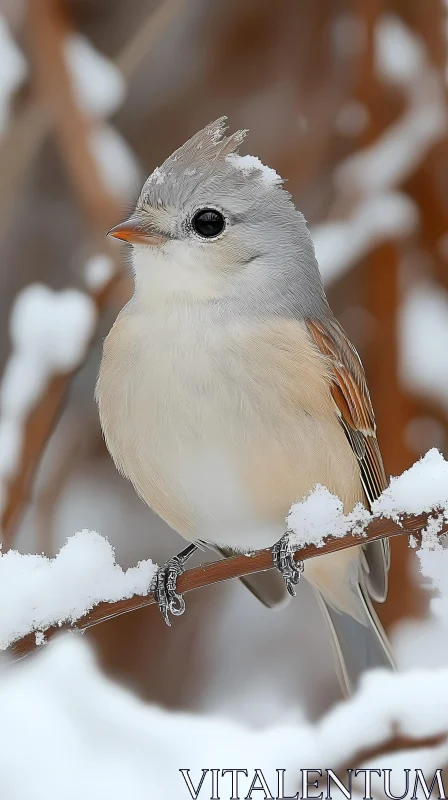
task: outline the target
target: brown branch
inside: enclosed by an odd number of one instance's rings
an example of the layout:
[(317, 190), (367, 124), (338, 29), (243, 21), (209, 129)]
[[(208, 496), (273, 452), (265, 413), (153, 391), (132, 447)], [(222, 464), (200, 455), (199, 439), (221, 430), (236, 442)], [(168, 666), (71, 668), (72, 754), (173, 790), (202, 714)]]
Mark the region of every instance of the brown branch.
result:
[[(328, 553), (337, 551), (382, 538), (413, 534), (419, 541), (432, 515), (421, 514), (413, 516), (404, 516), (399, 523), (387, 518), (374, 518), (367, 526), (362, 536), (349, 534), (342, 538), (326, 537), (324, 546), (319, 548), (314, 545), (309, 545), (296, 552), (295, 560), (304, 560)], [(273, 568), (271, 550), (265, 549), (249, 554), (240, 555), (196, 567), (184, 573), (178, 580), (178, 590), (183, 593), (204, 587), (209, 585)], [(103, 602), (95, 606), (92, 610), (72, 624), (64, 624), (50, 627), (43, 632), (47, 640), (62, 630), (76, 630), (81, 631), (123, 614), (154, 604), (155, 600), (152, 594), (142, 596), (138, 595), (111, 603)], [(15, 657), (21, 657), (37, 649), (35, 633), (31, 633), (19, 640), (9, 649)], [(448, 534), (448, 521), (445, 521), (438, 535)]]
[[(420, 737), (405, 736), (400, 732), (401, 724), (394, 722), (389, 737), (376, 745), (358, 749), (348, 757), (343, 765), (338, 765), (336, 769), (338, 775), (344, 780), (344, 776), (351, 774), (353, 779), (352, 789), (361, 788), (363, 784), (363, 777), (355, 777), (356, 770), (362, 768), (362, 765), (371, 764), (375, 768), (378, 762), (383, 764), (387, 763), (387, 757), (394, 753), (409, 754), (410, 758), (415, 758), (415, 754), (421, 750), (435, 750), (448, 742), (448, 732)], [(386, 800), (386, 794), (381, 791), (375, 794), (376, 800)]]

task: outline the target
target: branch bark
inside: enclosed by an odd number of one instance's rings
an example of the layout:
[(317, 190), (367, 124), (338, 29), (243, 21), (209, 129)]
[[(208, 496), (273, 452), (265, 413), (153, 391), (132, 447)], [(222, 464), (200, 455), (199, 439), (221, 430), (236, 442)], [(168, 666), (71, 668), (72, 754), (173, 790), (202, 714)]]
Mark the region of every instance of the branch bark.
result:
[[(422, 514), (403, 516), (399, 522), (386, 518), (374, 518), (368, 525), (362, 535), (353, 535), (349, 533), (343, 538), (327, 537), (323, 546), (308, 545), (295, 553), (295, 560), (304, 560), (387, 537), (392, 537), (413, 534), (419, 542), (428, 522), (435, 514)], [(271, 551), (267, 549), (247, 554), (238, 555), (220, 561), (199, 566), (185, 572), (178, 580), (178, 591), (184, 593), (216, 583), (271, 569), (273, 565)], [(155, 603), (154, 596), (150, 593), (146, 595), (136, 595), (128, 599), (120, 600), (112, 603), (104, 602), (98, 604), (92, 610), (72, 624), (65, 624), (54, 626), (38, 633), (44, 633), (46, 642), (60, 631), (75, 630), (81, 631), (123, 614), (131, 612)], [(20, 658), (36, 650), (39, 646), (36, 642), (36, 631), (19, 640), (8, 649), (14, 658)], [(448, 534), (448, 520), (444, 520), (438, 535)]]

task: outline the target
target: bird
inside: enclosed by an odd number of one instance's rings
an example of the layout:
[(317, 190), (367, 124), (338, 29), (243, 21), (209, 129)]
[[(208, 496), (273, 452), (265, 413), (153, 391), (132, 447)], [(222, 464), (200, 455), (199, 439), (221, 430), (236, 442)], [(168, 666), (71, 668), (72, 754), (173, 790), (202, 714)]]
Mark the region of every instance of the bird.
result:
[(294, 593), (302, 572), (314, 589), (331, 632), (342, 686), (350, 694), (367, 668), (395, 666), (390, 644), (371, 603), (386, 600), (390, 559), (387, 539), (323, 555), (297, 564), (284, 521), (291, 507), (320, 483), (341, 499), (347, 514), (359, 501), (369, 507), (387, 485), (366, 377), (358, 354), (329, 307), (306, 220), (296, 207), (281, 177), (256, 157), (238, 153), (248, 130), (228, 134), (225, 116), (196, 133), (148, 176), (131, 217), (113, 228), (108, 234), (129, 244), (135, 293), (119, 314), (105, 341), (95, 393), (105, 442), (118, 470), (131, 481), (138, 495), (190, 544), (158, 569), (152, 588), (166, 623), (186, 609), (184, 600), (177, 590), (177, 578), (197, 547), (210, 547), (223, 556), (271, 547), (275, 569), (243, 578), (246, 585), (268, 608), (282, 608)]

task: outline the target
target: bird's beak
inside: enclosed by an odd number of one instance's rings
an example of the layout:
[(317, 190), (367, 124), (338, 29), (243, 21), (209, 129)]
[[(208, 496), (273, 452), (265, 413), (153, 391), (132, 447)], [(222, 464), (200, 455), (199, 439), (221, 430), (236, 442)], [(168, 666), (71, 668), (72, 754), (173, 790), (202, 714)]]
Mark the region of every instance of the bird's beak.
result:
[(132, 244), (141, 244), (155, 246), (159, 246), (167, 241), (167, 237), (158, 232), (145, 231), (140, 220), (135, 217), (130, 217), (129, 219), (117, 225), (109, 230), (107, 235), (117, 238)]

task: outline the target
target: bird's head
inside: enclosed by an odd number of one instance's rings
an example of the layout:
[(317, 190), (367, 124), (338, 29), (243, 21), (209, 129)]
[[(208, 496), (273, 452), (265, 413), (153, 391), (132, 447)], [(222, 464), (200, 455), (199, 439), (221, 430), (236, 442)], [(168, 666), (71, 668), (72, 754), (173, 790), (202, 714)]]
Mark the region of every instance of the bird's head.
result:
[(270, 270), (292, 259), (297, 250), (303, 251), (308, 258), (314, 260), (313, 247), (302, 215), (296, 210), (277, 173), (252, 156), (240, 156), (237, 151), (247, 132), (242, 130), (226, 137), (225, 117), (209, 125), (192, 137), (151, 174), (144, 185), (132, 217), (110, 230), (110, 235), (130, 243), (133, 247), (132, 258), (137, 290), (155, 298), (186, 294), (198, 300), (227, 295)]

